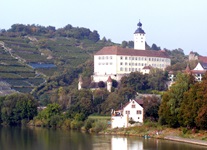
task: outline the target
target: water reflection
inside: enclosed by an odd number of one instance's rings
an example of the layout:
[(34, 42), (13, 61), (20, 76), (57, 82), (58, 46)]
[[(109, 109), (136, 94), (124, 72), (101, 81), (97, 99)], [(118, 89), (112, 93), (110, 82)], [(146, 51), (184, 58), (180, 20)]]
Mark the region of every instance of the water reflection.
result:
[(98, 135), (94, 135), (83, 133), (76, 131), (71, 131), (59, 130), (40, 128), (28, 128), (6, 127), (0, 127), (0, 150), (144, 150), (148, 149), (153, 150), (181, 150), (185, 149), (192, 150), (196, 149), (197, 150), (206, 149), (206, 147), (201, 146), (175, 142), (155, 139), (147, 139), (141, 138), (134, 136), (130, 137), (120, 136)]

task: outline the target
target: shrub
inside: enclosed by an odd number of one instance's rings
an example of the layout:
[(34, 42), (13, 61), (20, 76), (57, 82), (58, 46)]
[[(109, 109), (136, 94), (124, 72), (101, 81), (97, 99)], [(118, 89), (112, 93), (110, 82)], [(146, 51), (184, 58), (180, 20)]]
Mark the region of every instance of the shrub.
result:
[(71, 123), (70, 127), (72, 128), (70, 129), (81, 129), (82, 125), (83, 127), (83, 122), (81, 121), (73, 120)]
[(107, 127), (107, 121), (99, 120), (98, 121), (94, 123), (94, 126), (93, 131), (97, 133), (106, 129)]
[(90, 119), (90, 118), (86, 120), (84, 126), (86, 130), (87, 130), (91, 129), (93, 124), (95, 121), (94, 119)]

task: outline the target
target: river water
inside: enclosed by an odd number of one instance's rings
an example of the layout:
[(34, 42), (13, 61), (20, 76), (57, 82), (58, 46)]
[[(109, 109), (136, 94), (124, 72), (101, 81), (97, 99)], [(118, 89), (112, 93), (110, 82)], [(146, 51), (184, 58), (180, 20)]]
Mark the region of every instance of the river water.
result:
[(6, 127), (0, 127), (0, 150), (202, 150), (207, 149), (207, 147), (190, 144), (184, 143), (175, 142), (171, 141), (154, 139), (146, 139), (134, 136), (129, 137), (121, 136), (100, 135), (83, 133), (76, 131), (70, 131), (57, 129), (35, 128)]

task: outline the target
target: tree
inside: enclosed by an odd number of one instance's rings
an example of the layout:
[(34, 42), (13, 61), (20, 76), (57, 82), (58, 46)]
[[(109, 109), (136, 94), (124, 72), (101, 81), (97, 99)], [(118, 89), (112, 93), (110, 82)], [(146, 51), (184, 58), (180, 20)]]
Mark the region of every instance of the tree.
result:
[[(169, 91), (168, 91), (164, 94), (162, 102), (160, 108), (159, 114), (161, 118), (162, 119), (168, 124), (172, 127), (178, 127), (180, 126), (178, 116), (181, 110), (180, 109), (182, 103), (184, 99), (184, 93), (189, 90), (191, 85), (192, 85), (194, 80), (192, 79), (190, 75), (186, 74), (178, 73), (175, 84), (172, 85)], [(167, 108), (170, 110), (165, 111), (162, 109), (166, 109)]]
[(143, 100), (143, 106), (145, 114), (144, 113), (144, 118), (148, 119), (146, 118), (148, 118), (152, 121), (157, 121), (159, 117), (158, 113), (160, 104), (161, 103), (161, 99), (159, 97), (155, 96), (150, 97), (148, 96), (149, 97), (144, 97)]
[(100, 88), (104, 88), (105, 87), (105, 83), (103, 81), (99, 81), (98, 84), (99, 89)]
[(152, 50), (158, 50), (156, 51), (161, 50), (161, 48), (157, 46), (157, 45), (153, 43), (151, 47)]
[(8, 95), (1, 99), (1, 118), (4, 124), (13, 125), (20, 124), (22, 120), (26, 120), (28, 121), (32, 119), (37, 113), (37, 103), (36, 101), (31, 95), (27, 94), (22, 94), (14, 93), (16, 94)]
[(161, 90), (166, 90), (167, 86), (166, 87), (167, 76), (166, 72), (165, 72), (162, 70), (157, 68), (153, 68), (152, 70), (151, 68), (148, 78), (148, 87), (149, 85), (150, 89), (154, 90), (163, 91)]
[(128, 44), (127, 45), (127, 41), (122, 41), (121, 47), (126, 48)]

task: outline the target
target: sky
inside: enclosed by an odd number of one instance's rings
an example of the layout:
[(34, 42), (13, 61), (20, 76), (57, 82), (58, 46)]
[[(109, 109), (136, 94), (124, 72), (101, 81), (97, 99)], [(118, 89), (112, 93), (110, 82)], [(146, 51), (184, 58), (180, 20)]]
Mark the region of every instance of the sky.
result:
[(200, 55), (207, 56), (207, 0), (0, 0), (0, 29), (9, 29), (12, 25), (17, 23), (22, 24), (33, 24), (45, 26), (54, 26), (58, 29), (70, 24), (74, 27), (83, 27), (88, 28), (92, 31), (97, 30), (101, 38), (105, 37), (116, 43), (120, 43), (123, 41), (129, 41), (133, 40), (133, 34), (137, 28), (137, 24), (140, 20), (142, 24), (142, 27), (146, 34), (146, 41), (150, 46), (154, 43), (163, 49), (166, 48), (171, 50), (179, 48), (183, 49), (185, 54), (188, 55), (190, 51), (198, 52)]

